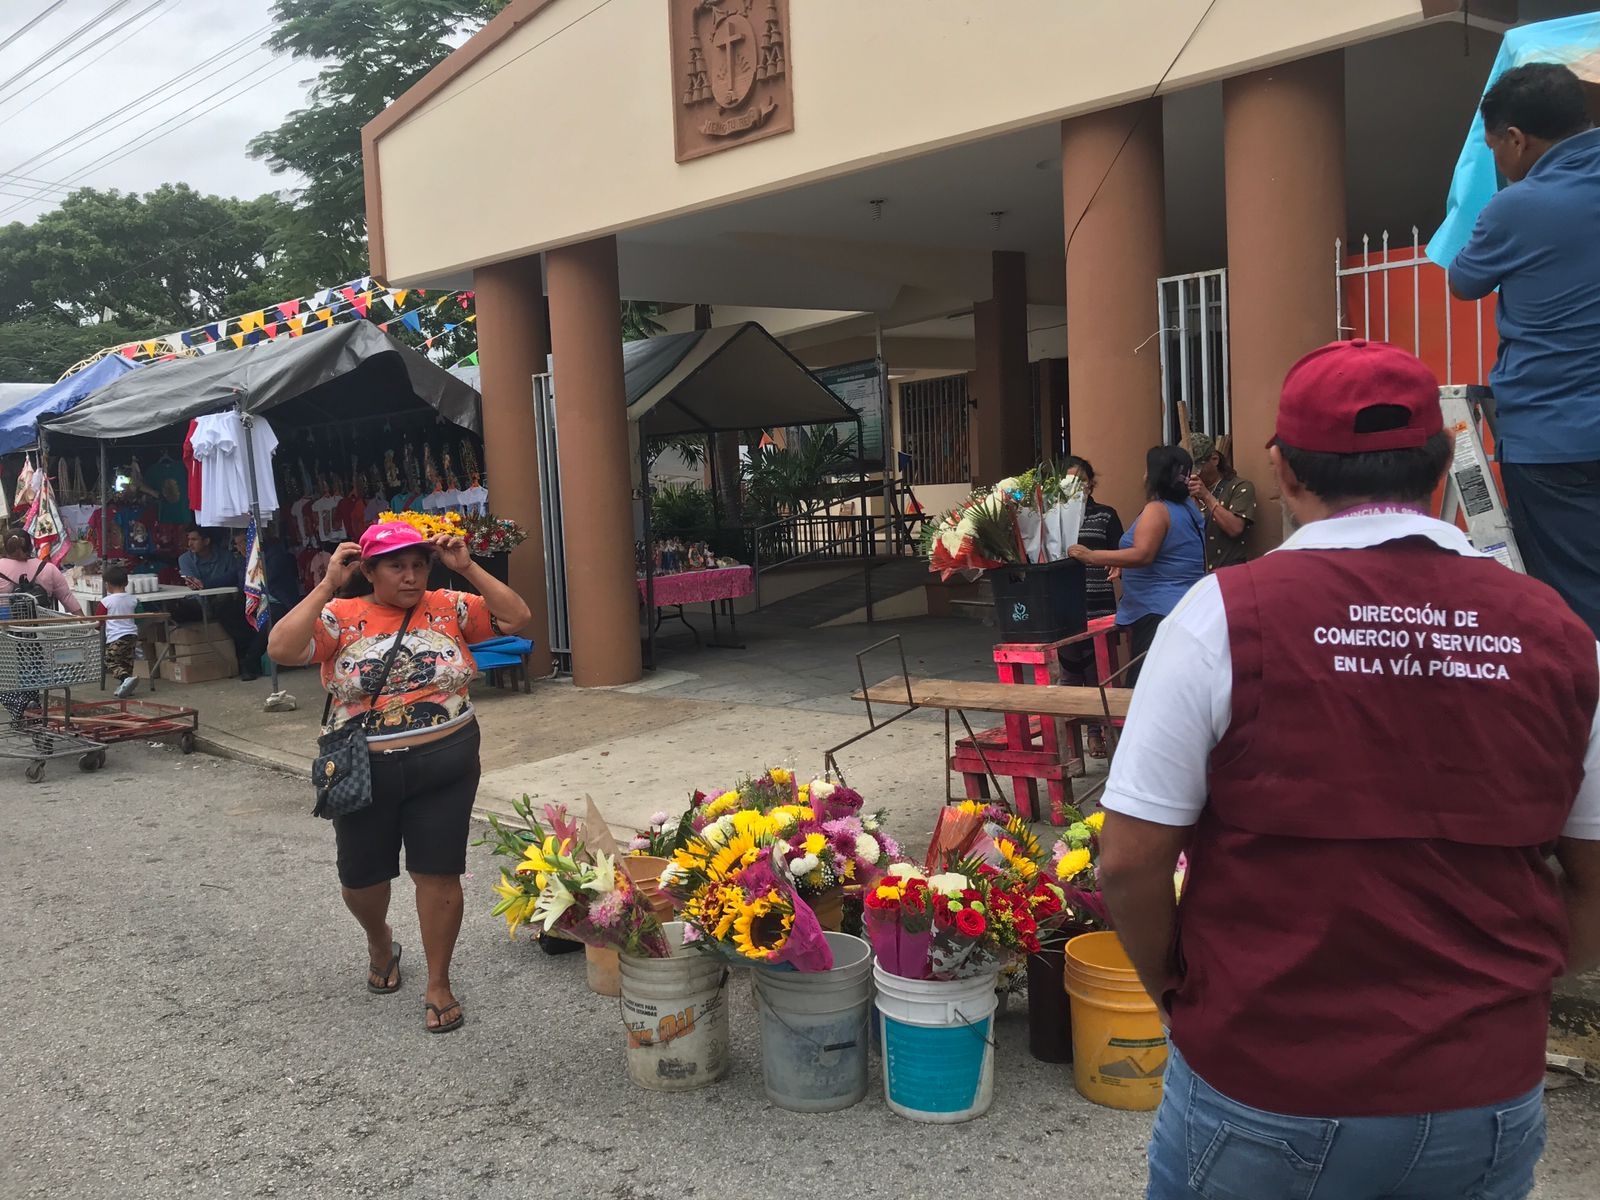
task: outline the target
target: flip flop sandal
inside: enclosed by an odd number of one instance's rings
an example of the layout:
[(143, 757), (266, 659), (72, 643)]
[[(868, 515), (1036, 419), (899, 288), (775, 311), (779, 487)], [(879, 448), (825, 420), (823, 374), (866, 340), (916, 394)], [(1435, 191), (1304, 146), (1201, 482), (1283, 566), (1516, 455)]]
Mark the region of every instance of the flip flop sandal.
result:
[[(366, 982), (367, 989), (374, 994), (390, 994), (398, 991), (401, 985), (401, 978), (398, 970), (403, 947), (397, 942), (391, 942), (391, 958), (381, 973), (369, 966)], [(377, 976), (387, 981), (392, 974), (394, 978), (392, 985), (388, 984), (378, 985), (372, 982), (373, 977)]]
[[(460, 1028), (464, 1023), (464, 1012), (459, 1001), (454, 1001), (444, 1006), (438, 1006), (425, 1002), (425, 1030), (431, 1034), (444, 1034)], [(431, 1012), (440, 1022), (435, 1025), (427, 1025), (426, 1020), (426, 1012)], [(457, 1015), (453, 1020), (446, 1022), (443, 1014), (453, 1009), (457, 1011)]]

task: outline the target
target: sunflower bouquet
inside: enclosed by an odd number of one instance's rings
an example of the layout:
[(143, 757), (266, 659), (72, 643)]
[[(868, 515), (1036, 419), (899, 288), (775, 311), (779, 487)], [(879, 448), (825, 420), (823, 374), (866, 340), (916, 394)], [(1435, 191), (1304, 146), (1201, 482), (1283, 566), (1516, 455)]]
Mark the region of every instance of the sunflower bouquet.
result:
[(382, 523), (400, 522), (412, 525), (425, 539), (437, 536), (465, 536), (466, 532), (462, 517), (453, 511), (436, 514), (412, 511), (397, 512), (387, 511), (378, 514), (378, 521)]
[(795, 817), (741, 809), (722, 814), (691, 835), (660, 876), (660, 887), (675, 900), (688, 927), (684, 943), (704, 942), (734, 961), (747, 965), (787, 966), (800, 971), (830, 970), (833, 958), (814, 912), (802, 897), (785, 860), (782, 832)]
[(545, 806), (545, 824), (538, 821), (525, 797), (513, 805), (526, 828), (510, 828), (491, 815), (494, 853), (518, 860), (513, 870), (503, 870), (494, 890), (501, 897), (493, 912), (505, 918), (512, 937), (524, 923), (540, 931), (636, 957), (669, 957), (673, 950), (648, 900), (641, 894), (611, 854), (586, 849), (579, 839), (577, 824), (560, 805)]
[(775, 824), (777, 850), (804, 897), (815, 897), (840, 885), (868, 882), (901, 853), (897, 841), (883, 829), (883, 813), (866, 811), (864, 798), (855, 790), (823, 778), (803, 783), (788, 769), (774, 768), (715, 795), (696, 792), (686, 819), (689, 830), (699, 833), (726, 816), (749, 811), (771, 818)]

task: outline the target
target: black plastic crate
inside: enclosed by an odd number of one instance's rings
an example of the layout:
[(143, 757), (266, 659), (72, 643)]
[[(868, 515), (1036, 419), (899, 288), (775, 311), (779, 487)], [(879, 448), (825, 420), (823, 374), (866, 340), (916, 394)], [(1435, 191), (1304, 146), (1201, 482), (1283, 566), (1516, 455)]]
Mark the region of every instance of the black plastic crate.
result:
[(1050, 642), (1084, 632), (1087, 624), (1085, 570), (1083, 564), (1066, 559), (1044, 564), (1014, 564), (991, 569), (988, 573), (994, 600), (996, 623), (1002, 641), (1026, 643)]

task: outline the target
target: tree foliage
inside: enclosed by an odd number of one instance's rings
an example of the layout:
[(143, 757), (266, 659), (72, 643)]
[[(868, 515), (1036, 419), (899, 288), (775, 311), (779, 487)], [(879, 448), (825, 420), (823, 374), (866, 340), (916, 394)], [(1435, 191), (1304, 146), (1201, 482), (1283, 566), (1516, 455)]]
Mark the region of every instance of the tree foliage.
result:
[[(508, 0), (277, 0), (273, 11), (277, 26), (268, 43), (272, 49), (323, 63), (310, 90), (307, 107), (292, 112), (276, 129), (263, 133), (249, 143), (251, 156), (265, 160), (274, 172), (303, 176), (281, 249), (297, 267), (332, 281), (355, 277), (367, 269), (365, 196), (360, 129), (450, 53), (456, 38), (479, 27), (503, 7)], [(449, 158), (449, 146), (439, 147), (441, 162)]]
[(287, 206), (272, 196), (243, 200), (204, 195), (182, 184), (165, 185), (142, 196), (83, 188), (29, 225), (13, 223), (0, 229), (0, 379), (53, 381), (65, 368), (107, 346), (191, 327), (285, 297), (282, 288), (295, 285), (269, 250), (287, 216)]

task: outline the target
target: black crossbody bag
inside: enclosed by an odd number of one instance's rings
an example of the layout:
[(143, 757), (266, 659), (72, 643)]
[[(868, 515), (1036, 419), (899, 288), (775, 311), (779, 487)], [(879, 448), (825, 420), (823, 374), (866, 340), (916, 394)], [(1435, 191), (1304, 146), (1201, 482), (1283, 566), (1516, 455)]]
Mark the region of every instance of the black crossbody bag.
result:
[[(312, 816), (335, 819), (368, 807), (373, 801), (370, 755), (367, 740), (369, 720), (381, 695), (414, 613), (413, 608), (408, 610), (392, 645), (385, 657), (374, 689), (370, 692), (368, 710), (336, 730), (321, 734), (318, 739), (318, 755), (311, 770), (317, 800)], [(325, 728), (331, 715), (333, 698), (330, 691), (321, 722)]]

